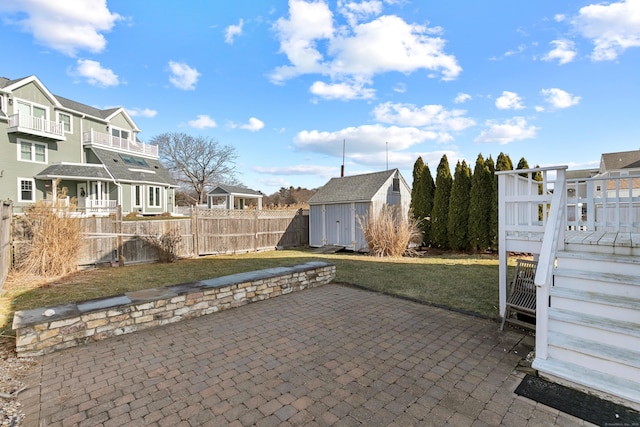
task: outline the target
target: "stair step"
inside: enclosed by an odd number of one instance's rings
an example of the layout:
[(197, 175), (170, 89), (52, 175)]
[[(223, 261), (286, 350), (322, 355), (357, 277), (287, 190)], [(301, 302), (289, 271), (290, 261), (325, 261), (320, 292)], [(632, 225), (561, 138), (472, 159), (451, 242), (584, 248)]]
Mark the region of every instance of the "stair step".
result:
[(559, 267), (554, 269), (554, 276), (576, 278), (584, 280), (595, 281), (618, 284), (631, 285), (640, 286), (640, 276), (607, 272), (598, 272), (573, 269)]
[(594, 371), (572, 363), (550, 358), (546, 359), (542, 359), (536, 358), (531, 366), (538, 370), (540, 375), (545, 378), (554, 379), (553, 377), (565, 380), (567, 383), (584, 387), (590, 392), (609, 400), (615, 401), (625, 406), (640, 410), (640, 383), (627, 378), (620, 378)]
[(552, 298), (552, 305), (553, 303), (553, 297), (559, 297), (578, 301), (582, 301), (596, 304), (600, 304), (635, 310), (640, 310), (640, 299), (629, 297), (602, 293), (594, 292), (590, 292), (569, 288), (554, 286), (550, 290), (550, 294)]
[(621, 334), (627, 336), (632, 336), (640, 338), (640, 323), (635, 323), (616, 320), (600, 316), (582, 313), (578, 313), (573, 311), (554, 308), (549, 308), (549, 319), (567, 323), (582, 325), (590, 328), (594, 328), (613, 333)]
[(621, 255), (602, 253), (598, 253), (575, 251), (565, 251), (567, 250), (556, 253), (559, 259), (566, 258), (582, 260), (587, 260), (599, 262), (627, 263), (636, 265), (640, 267), (640, 258), (635, 256)]
[[(599, 342), (587, 339), (578, 338), (573, 336), (556, 332), (549, 332), (548, 336), (550, 351), (552, 347), (558, 348), (581, 354), (593, 358), (600, 359), (608, 364), (622, 365), (640, 370), (640, 351), (609, 345), (604, 345)], [(640, 378), (640, 374), (635, 377)], [(611, 375), (616, 375), (612, 372)]]

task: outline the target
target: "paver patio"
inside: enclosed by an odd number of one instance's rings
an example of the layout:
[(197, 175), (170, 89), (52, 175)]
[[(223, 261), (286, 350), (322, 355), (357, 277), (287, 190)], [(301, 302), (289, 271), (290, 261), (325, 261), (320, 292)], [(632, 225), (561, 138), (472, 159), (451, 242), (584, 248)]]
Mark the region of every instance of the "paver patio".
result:
[(20, 395), (26, 415), (24, 426), (281, 426), (295, 425), (442, 426), (491, 426), (588, 425), (581, 420), (515, 395), (513, 391), (524, 375), (514, 369), (524, 355), (520, 342), (524, 335), (511, 329), (500, 333), (498, 324), (492, 321), (345, 286), (330, 284), (183, 322), (89, 344), (40, 357), (38, 371), (27, 380), (29, 388)]

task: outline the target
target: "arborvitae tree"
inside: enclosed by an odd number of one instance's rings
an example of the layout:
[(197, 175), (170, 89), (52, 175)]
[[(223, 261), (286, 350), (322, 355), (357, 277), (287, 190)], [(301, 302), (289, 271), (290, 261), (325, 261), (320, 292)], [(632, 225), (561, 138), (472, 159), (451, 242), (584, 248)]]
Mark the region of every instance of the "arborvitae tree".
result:
[(498, 156), (496, 162), (496, 171), (502, 171), (513, 170), (513, 164), (508, 154), (504, 154), (502, 151)]
[(480, 251), (487, 250), (491, 244), (491, 227), (490, 220), (492, 213), (493, 174), (487, 165), (482, 155), (479, 153), (475, 166), (472, 179), (470, 198), (469, 223), (469, 239), (472, 249)]
[(469, 209), (471, 182), (471, 171), (465, 161), (458, 161), (455, 170), (449, 203), (448, 230), (449, 243), (451, 248), (457, 250), (468, 250), (470, 246), (468, 235)]
[[(516, 167), (517, 170), (524, 169), (529, 169), (529, 166), (527, 161), (523, 156), (518, 163)], [(521, 173), (520, 175), (524, 177), (526, 177), (526, 174)]]
[(435, 190), (432, 217), (431, 239), (435, 247), (445, 248), (449, 248), (448, 237), (448, 223), (449, 201), (453, 179), (450, 172), (447, 156), (444, 154), (437, 168), (435, 184)]
[(498, 241), (498, 204), (497, 179), (495, 174), (496, 168), (491, 155), (489, 157), (485, 162), (485, 166), (489, 169), (491, 176), (491, 183), (490, 187), (491, 193), (491, 204), (489, 208), (489, 239), (490, 237), (489, 249), (496, 248)]
[(419, 224), (421, 232), (423, 228), (423, 222), (426, 222), (427, 214), (427, 206), (426, 195), (427, 197), (426, 183), (424, 179), (425, 169), (426, 167), (421, 157), (419, 157), (414, 164), (413, 173), (413, 180), (411, 196), (411, 213), (413, 217)]
[(425, 216), (426, 220), (422, 222), (421, 228), (423, 235), (424, 241), (427, 245), (432, 243), (431, 232), (432, 225), (431, 224), (435, 192), (435, 183), (427, 163), (423, 171), (422, 180), (424, 184), (425, 192)]
[[(493, 211), (492, 215), (491, 232), (493, 239), (492, 245), (497, 248), (498, 226), (498, 180), (497, 175), (494, 174), (494, 190), (493, 205), (492, 209)], [(502, 171), (513, 170), (513, 164), (509, 156), (501, 152), (497, 158), (495, 167), (496, 171)]]

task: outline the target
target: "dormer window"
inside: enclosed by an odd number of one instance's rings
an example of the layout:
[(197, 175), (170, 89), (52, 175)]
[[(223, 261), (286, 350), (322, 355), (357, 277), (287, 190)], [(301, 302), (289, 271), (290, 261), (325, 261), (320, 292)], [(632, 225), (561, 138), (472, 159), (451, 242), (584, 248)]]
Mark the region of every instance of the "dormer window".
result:
[(118, 138), (125, 140), (129, 140), (129, 131), (124, 130), (116, 128), (111, 128), (111, 133), (113, 137)]

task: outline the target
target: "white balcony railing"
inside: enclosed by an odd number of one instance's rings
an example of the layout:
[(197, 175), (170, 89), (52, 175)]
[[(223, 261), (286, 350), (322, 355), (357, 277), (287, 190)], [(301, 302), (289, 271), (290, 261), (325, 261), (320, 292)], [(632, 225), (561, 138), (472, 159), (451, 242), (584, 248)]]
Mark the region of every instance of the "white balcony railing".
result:
[(105, 133), (95, 131), (92, 129), (83, 133), (83, 144), (92, 144), (120, 150), (154, 157), (158, 157), (158, 147), (154, 145), (139, 143), (132, 140), (118, 137)]
[(46, 119), (18, 113), (10, 116), (9, 119), (9, 132), (21, 132), (40, 136), (53, 138), (59, 140), (65, 140), (63, 125)]
[(117, 200), (99, 200), (85, 199), (80, 201), (79, 199), (77, 209), (89, 213), (112, 213), (116, 211), (117, 204)]

